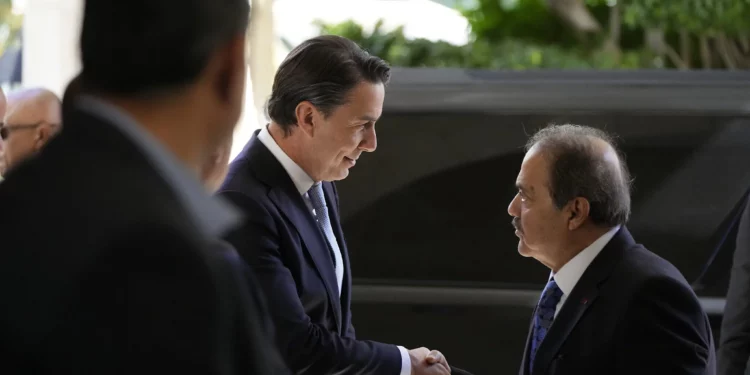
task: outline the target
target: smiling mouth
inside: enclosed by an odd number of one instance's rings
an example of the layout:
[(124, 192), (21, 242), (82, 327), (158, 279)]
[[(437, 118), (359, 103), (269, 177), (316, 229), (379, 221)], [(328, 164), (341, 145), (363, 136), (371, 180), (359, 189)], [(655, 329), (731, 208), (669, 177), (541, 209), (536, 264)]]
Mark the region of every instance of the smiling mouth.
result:
[(349, 162), (352, 166), (356, 164), (356, 159), (348, 158), (350, 157), (345, 157), (345, 160)]

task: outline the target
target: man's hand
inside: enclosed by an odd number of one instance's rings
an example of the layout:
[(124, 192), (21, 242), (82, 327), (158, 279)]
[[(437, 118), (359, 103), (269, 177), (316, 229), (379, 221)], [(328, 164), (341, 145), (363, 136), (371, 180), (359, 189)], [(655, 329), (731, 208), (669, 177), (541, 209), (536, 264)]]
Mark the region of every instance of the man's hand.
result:
[(447, 375), (451, 373), (450, 368), (444, 356), (440, 352), (435, 350), (431, 351), (426, 348), (422, 347), (415, 349), (409, 350), (409, 353), (411, 361), (411, 375)]

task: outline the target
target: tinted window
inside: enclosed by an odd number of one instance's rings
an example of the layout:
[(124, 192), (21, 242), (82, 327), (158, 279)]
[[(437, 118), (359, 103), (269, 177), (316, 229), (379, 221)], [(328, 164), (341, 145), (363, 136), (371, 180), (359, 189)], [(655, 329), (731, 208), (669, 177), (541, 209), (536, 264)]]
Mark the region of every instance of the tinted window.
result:
[(420, 282), (514, 284), (538, 286), (548, 272), (535, 261), (519, 257), (507, 207), (515, 192), (514, 183), (523, 155), (523, 146), (528, 134), (550, 122), (583, 124), (605, 128), (620, 135), (629, 166), (634, 177), (633, 213), (629, 228), (638, 241), (675, 264), (690, 282), (694, 280), (723, 236), (724, 221), (750, 185), (750, 146), (750, 117), (732, 117), (661, 115), (631, 115), (619, 113), (576, 113), (512, 115), (505, 116), (473, 113), (460, 114), (386, 114), (378, 124), (379, 147), (376, 153), (363, 156), (348, 178), (338, 184), (341, 203), (340, 207), (356, 279), (407, 280), (411, 284)]

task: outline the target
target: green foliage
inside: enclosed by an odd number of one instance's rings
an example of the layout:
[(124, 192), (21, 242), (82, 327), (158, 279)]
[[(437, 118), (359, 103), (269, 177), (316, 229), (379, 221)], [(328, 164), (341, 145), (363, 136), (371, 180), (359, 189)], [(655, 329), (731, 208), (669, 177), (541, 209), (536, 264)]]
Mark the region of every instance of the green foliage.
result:
[(442, 41), (435, 42), (424, 39), (407, 40), (401, 28), (388, 32), (382, 31), (382, 22), (378, 23), (372, 31), (368, 33), (359, 25), (350, 20), (337, 25), (326, 25), (318, 22), (322, 34), (333, 34), (346, 37), (356, 42), (371, 53), (385, 59), (395, 66), (416, 67), (445, 67), (518, 70), (527, 69), (602, 69), (635, 68), (649, 66), (649, 57), (638, 53), (628, 53), (618, 60), (609, 54), (597, 52), (587, 53), (553, 45), (543, 45), (517, 39), (508, 39), (493, 43), (482, 40), (458, 47)]
[(12, 14), (12, 0), (0, 0), (0, 55), (10, 46), (17, 42), (23, 19), (21, 15)]
[(475, 39), (491, 42), (497, 42), (507, 39), (523, 40), (535, 43), (551, 43), (566, 46), (575, 45), (576, 41), (575, 35), (548, 8), (543, 0), (478, 0), (476, 8), (464, 9), (462, 12), (469, 22)]
[[(472, 42), (464, 46), (456, 46), (443, 42), (432, 42), (424, 39), (406, 40), (401, 28), (387, 32), (383, 31), (381, 21), (371, 33), (351, 21), (336, 25), (319, 25), (322, 33), (342, 35), (356, 41), (366, 49), (397, 66), (426, 67), (455, 67), (501, 69), (620, 69), (643, 68), (750, 68), (750, 0), (580, 0), (595, 20), (603, 27), (597, 35), (583, 35), (562, 21), (559, 5), (555, 13), (548, 5), (557, 0), (474, 0), (471, 8), (461, 9), (472, 29)], [(652, 38), (662, 35), (663, 43)], [(618, 37), (610, 38), (611, 32)]]
[(750, 32), (750, 0), (611, 0), (586, 0), (587, 5), (600, 6), (611, 2), (620, 1), (623, 8), (623, 18), (625, 25), (634, 28), (646, 28), (657, 27), (667, 31), (685, 31), (696, 34), (711, 34), (721, 32), (731, 36), (743, 35)]

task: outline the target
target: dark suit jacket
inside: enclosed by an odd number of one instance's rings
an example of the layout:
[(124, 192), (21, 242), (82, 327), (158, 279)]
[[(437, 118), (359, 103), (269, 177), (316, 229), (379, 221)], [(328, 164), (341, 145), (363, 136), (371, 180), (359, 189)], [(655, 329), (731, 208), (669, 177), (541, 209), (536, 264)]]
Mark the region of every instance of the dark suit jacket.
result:
[[(715, 371), (715, 357), (713, 339), (707, 315), (703, 311), (696, 295), (677, 269), (669, 263), (635, 242), (624, 226), (592, 262), (564, 303), (536, 354), (533, 375), (549, 374), (570, 375), (643, 375), (650, 374), (713, 375)], [(528, 338), (520, 373), (527, 375), (530, 342)]]
[(398, 375), (401, 368), (401, 357), (397, 346), (377, 342), (356, 340), (351, 320), (351, 273), (347, 249), (338, 214), (338, 198), (334, 184), (325, 182), (323, 187), (332, 224), (342, 255), (345, 268), (342, 294), (339, 298), (333, 263), (323, 235), (289, 175), (269, 150), (258, 140), (256, 134), (232, 164), (220, 193), (241, 208), (247, 219), (242, 227), (227, 238), (246, 262), (251, 266), (265, 293), (268, 306), (274, 321), (278, 345), (287, 363), (295, 373), (323, 374), (338, 373), (361, 374)]
[(253, 272), (230, 244), (224, 241), (218, 241), (217, 246), (221, 256), (226, 260), (229, 269), (225, 274), (232, 277), (232, 289), (236, 291), (234, 299), (239, 312), (237, 319), (242, 320), (244, 325), (259, 333), (264, 349), (264, 357), (269, 374), (286, 375), (291, 374), (276, 348), (275, 344), (273, 323), (267, 309), (264, 295)]
[(64, 114), (65, 128), (39, 156), (13, 170), (0, 185), (0, 294), (4, 303), (0, 313), (0, 361), (4, 373), (113, 374), (264, 374), (276, 372), (268, 364), (267, 338), (247, 321), (247, 317), (258, 313), (242, 304), (233, 267), (215, 252), (215, 239), (203, 235), (175, 193), (131, 140), (104, 119), (70, 108)]
[(750, 358), (750, 201), (748, 201), (739, 224), (737, 239), (725, 309), (721, 328), (718, 366), (720, 375), (744, 375)]

